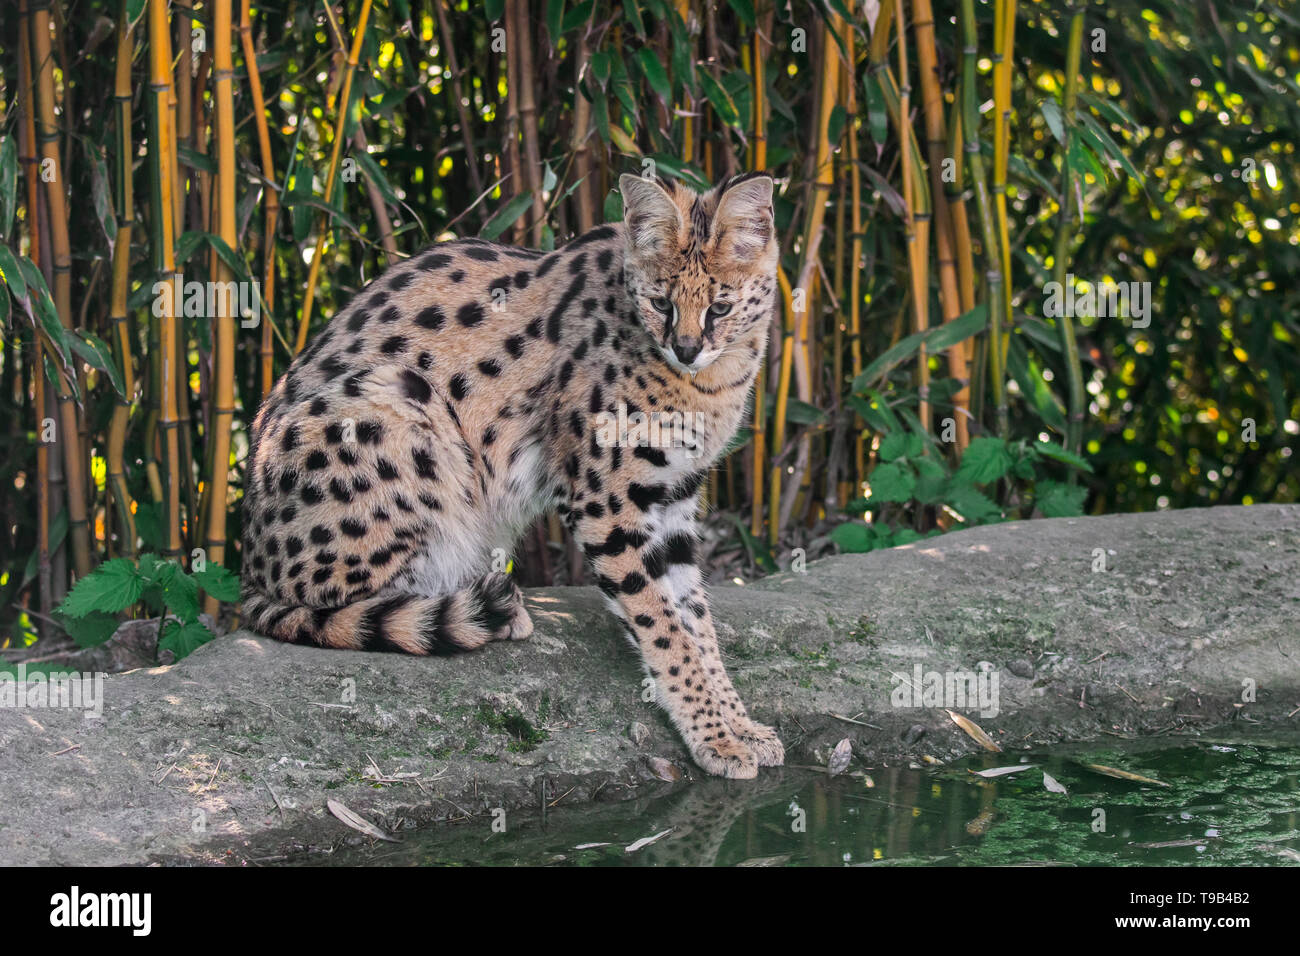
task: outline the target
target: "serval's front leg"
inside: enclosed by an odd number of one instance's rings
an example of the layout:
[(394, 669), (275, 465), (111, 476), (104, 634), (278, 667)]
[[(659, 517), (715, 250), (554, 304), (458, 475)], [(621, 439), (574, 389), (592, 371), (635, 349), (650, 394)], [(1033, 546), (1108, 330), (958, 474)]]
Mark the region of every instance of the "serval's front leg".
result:
[(732, 730), (754, 753), (760, 766), (778, 766), (784, 764), (784, 748), (775, 730), (751, 719), (723, 664), (707, 594), (694, 555), (694, 546), (696, 539), (695, 498), (663, 506), (658, 523), (662, 529), (651, 563), (663, 573), (682, 621), (682, 626), (692, 638), (705, 671), (722, 706), (723, 717)]
[(608, 514), (586, 515), (574, 522), (575, 531), (613, 611), (640, 652), (655, 689), (656, 701), (666, 710), (699, 765), (710, 773), (733, 778), (754, 778), (759, 764), (753, 751), (732, 731), (727, 719), (731, 701), (722, 699), (711, 668), (725, 674), (716, 655), (706, 660), (690, 632), (695, 626), (682, 615), (668, 579), (669, 556), (681, 546), (676, 536), (662, 537), (662, 524), (645, 511), (633, 517), (625, 507), (620, 519)]
[(724, 666), (707, 597), (697, 568), (692, 564), (687, 572), (683, 569), (680, 573), (682, 580), (680, 584), (674, 581), (674, 590), (683, 619), (683, 625), (691, 633), (707, 673), (723, 703), (724, 718), (733, 731), (754, 753), (760, 766), (781, 766), (784, 762), (784, 747), (774, 728), (751, 720)]

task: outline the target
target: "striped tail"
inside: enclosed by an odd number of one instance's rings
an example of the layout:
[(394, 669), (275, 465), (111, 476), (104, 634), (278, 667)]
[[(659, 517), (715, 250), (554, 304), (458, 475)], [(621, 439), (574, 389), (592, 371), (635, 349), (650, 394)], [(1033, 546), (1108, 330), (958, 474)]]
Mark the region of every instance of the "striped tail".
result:
[(444, 654), (472, 650), (492, 640), (521, 639), (531, 633), (531, 624), (522, 605), (522, 595), (511, 577), (495, 572), (448, 596), (431, 598), (412, 594), (379, 595), (338, 608), (320, 608), (280, 603), (258, 592), (247, 593), (242, 604), (246, 625), (257, 632), (285, 642), (364, 651), (383, 651), (421, 655)]

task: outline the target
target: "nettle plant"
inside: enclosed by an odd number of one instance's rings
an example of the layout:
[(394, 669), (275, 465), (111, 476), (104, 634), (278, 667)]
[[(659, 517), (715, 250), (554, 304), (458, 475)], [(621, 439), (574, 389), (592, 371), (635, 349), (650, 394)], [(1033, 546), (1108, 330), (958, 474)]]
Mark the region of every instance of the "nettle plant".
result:
[(1044, 517), (1081, 516), (1087, 487), (1047, 477), (1062, 465), (1092, 472), (1087, 462), (1053, 442), (977, 437), (970, 442), (954, 468), (931, 435), (899, 429), (885, 434), (877, 449), (879, 462), (869, 475), (869, 496), (849, 501), (843, 510), (854, 515), (869, 515), (870, 520), (853, 520), (836, 526), (830, 537), (845, 552), (863, 552), (905, 544), (952, 529), (1031, 517), (1036, 513)]
[(159, 651), (168, 650), (179, 660), (214, 638), (214, 634), (200, 619), (200, 589), (220, 601), (237, 602), (241, 593), (237, 575), (218, 564), (195, 562), (198, 567), (188, 572), (178, 564), (154, 554), (142, 554), (137, 564), (125, 558), (112, 559), (102, 564), (75, 585), (54, 613), (58, 621), (81, 647), (91, 647), (105, 642), (117, 628), (121, 613), (141, 605), (151, 616), (160, 616)]

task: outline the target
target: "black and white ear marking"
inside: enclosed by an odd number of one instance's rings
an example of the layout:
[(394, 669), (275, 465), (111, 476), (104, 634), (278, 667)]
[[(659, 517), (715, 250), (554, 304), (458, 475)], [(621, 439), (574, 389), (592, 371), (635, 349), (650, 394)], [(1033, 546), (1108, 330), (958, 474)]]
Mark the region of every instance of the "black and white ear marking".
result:
[(756, 260), (766, 251), (774, 236), (773, 179), (764, 172), (734, 179), (723, 186), (713, 221), (713, 231), (719, 246), (735, 258), (746, 262)]
[(624, 221), (632, 251), (638, 254), (652, 254), (672, 246), (678, 239), (682, 226), (681, 214), (671, 197), (657, 182), (630, 174), (620, 176), (619, 185), (624, 207)]

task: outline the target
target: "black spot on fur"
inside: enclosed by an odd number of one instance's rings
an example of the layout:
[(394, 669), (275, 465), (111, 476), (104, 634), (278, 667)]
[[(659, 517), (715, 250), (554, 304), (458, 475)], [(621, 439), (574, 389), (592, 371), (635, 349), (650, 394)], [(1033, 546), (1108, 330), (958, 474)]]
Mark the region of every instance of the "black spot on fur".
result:
[(437, 306), (429, 306), (419, 311), (414, 320), (414, 324), (420, 327), (434, 331), (440, 329), (444, 323), (445, 317), (443, 310)]

